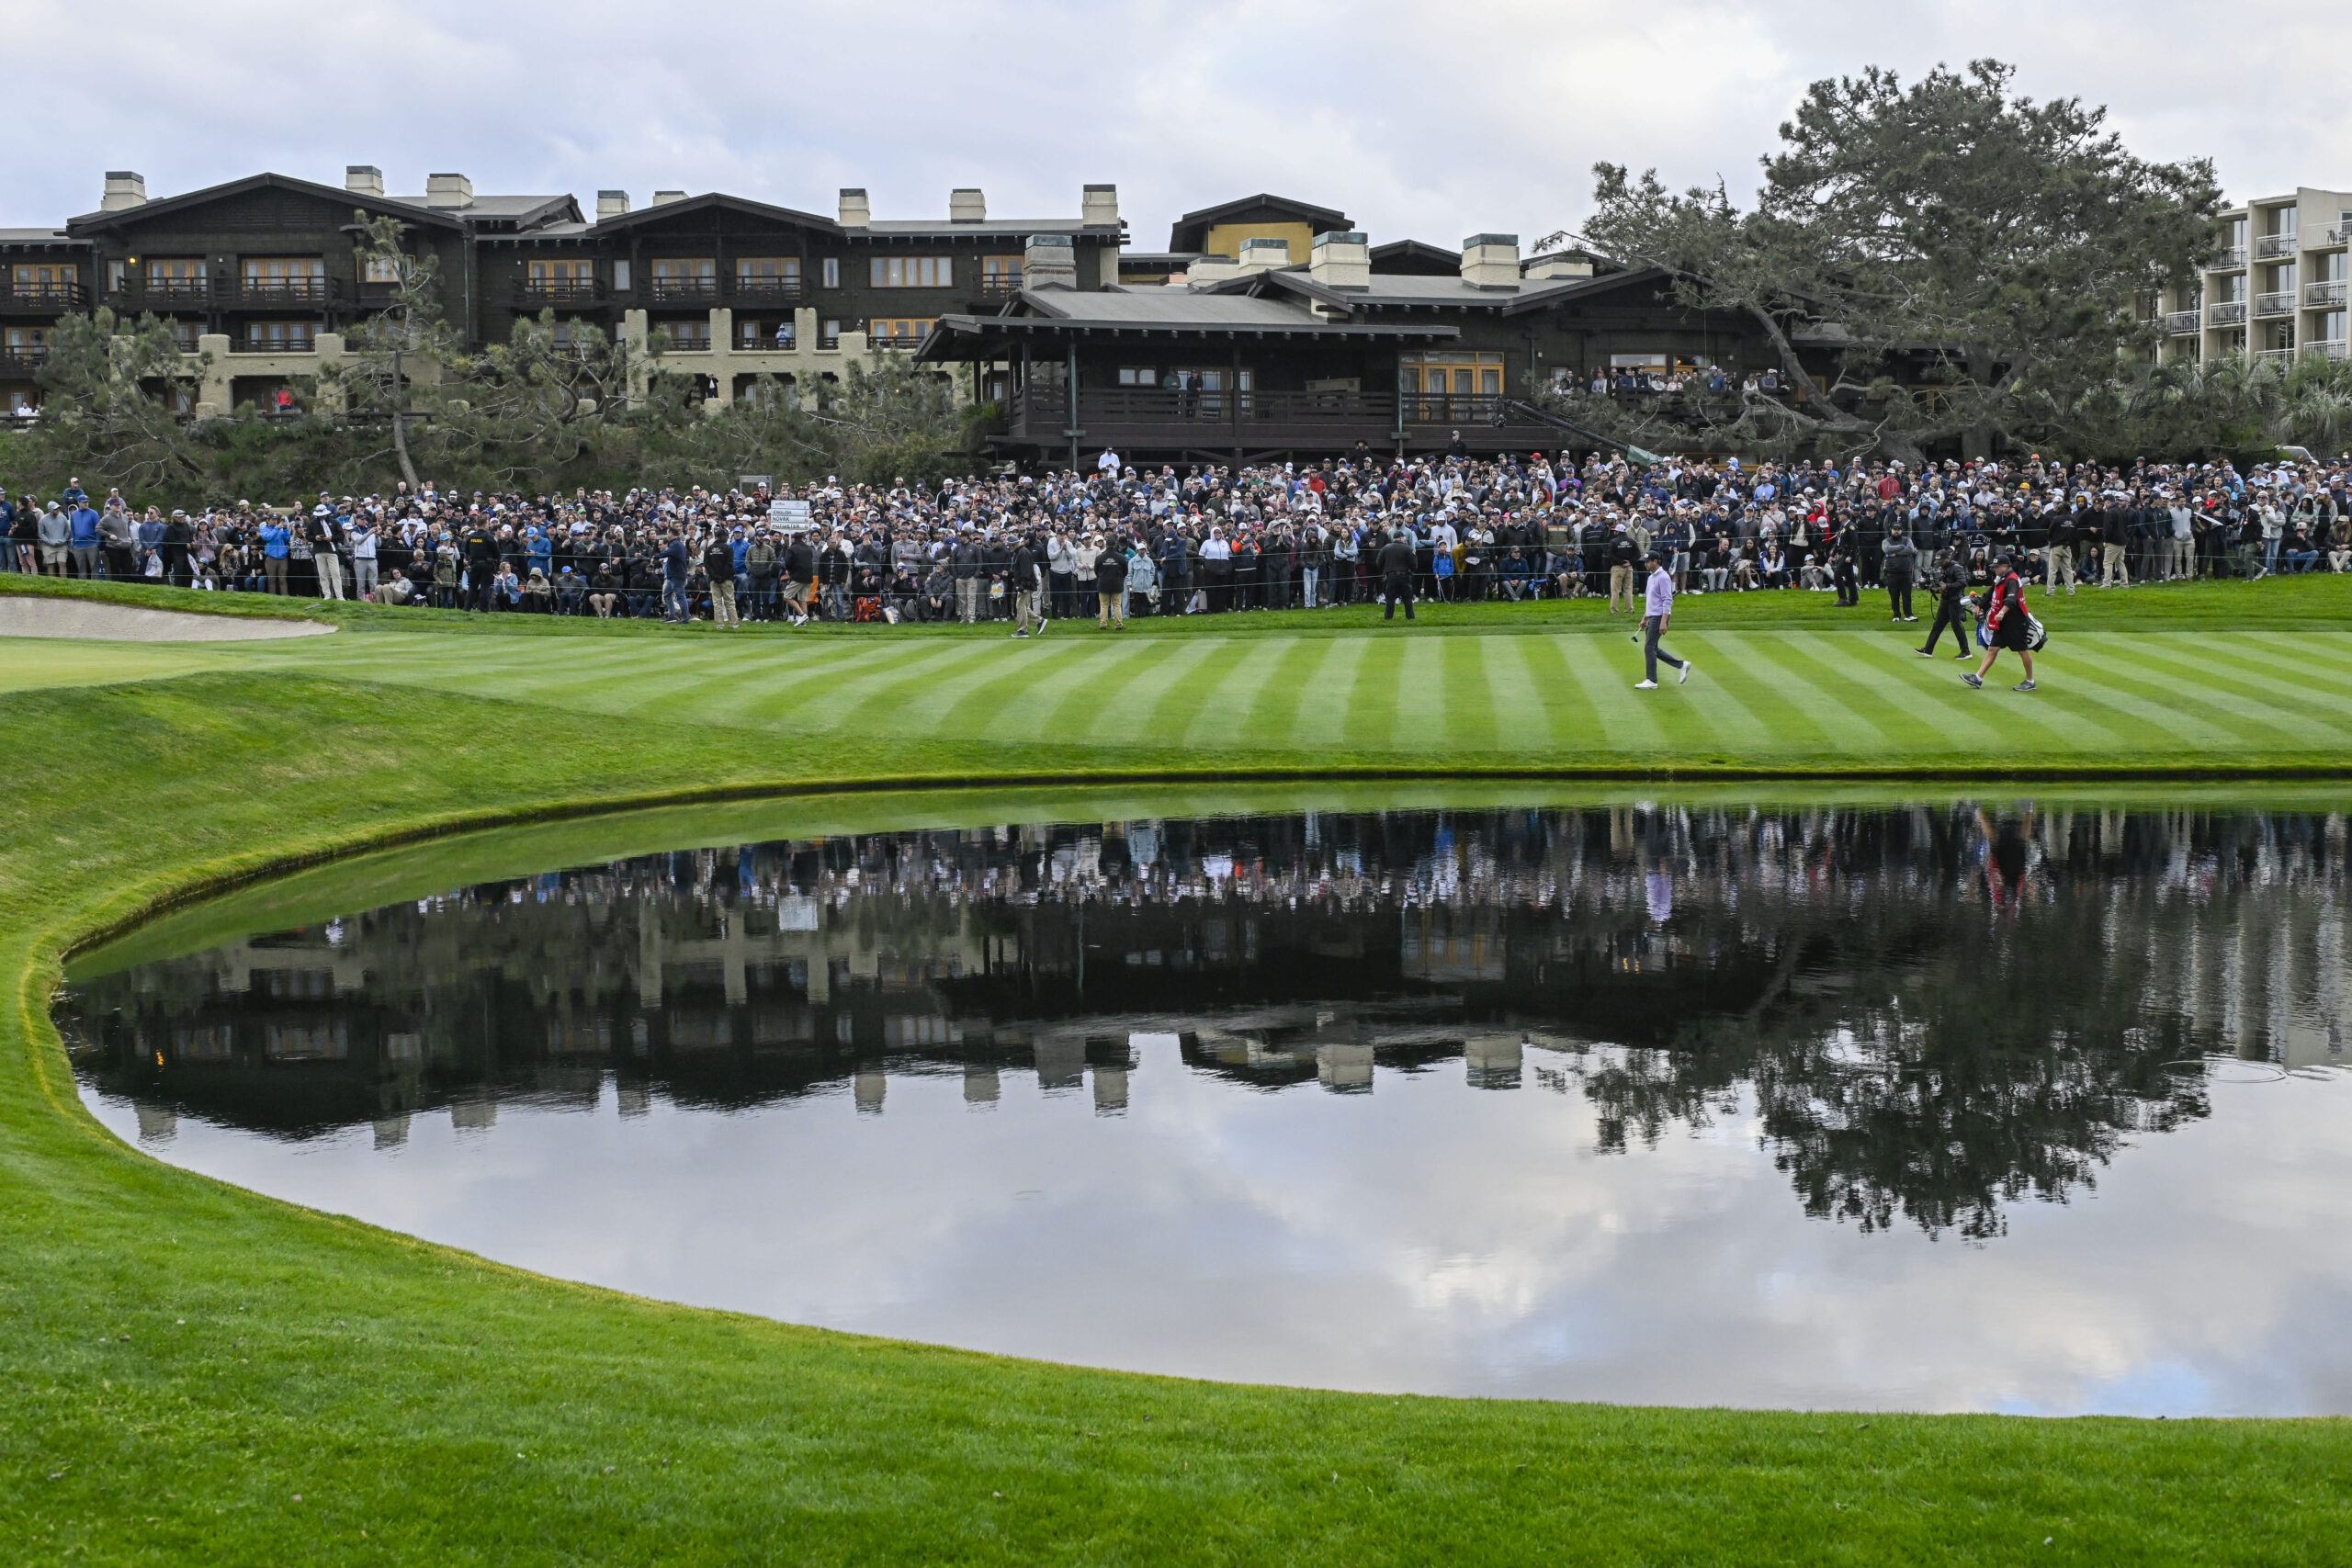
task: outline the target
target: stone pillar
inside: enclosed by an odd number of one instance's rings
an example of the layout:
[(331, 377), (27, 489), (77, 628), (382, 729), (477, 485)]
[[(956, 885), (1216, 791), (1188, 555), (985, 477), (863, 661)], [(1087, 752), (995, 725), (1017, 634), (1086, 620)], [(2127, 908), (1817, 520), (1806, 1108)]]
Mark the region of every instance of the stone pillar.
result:
[(627, 399), (631, 408), (639, 404), (645, 400), (650, 377), (643, 351), (650, 331), (647, 310), (640, 308), (632, 308), (624, 310), (621, 333), (631, 346)]
[(317, 412), (323, 413), (343, 412), (348, 402), (344, 387), (335, 373), (344, 364), (345, 354), (345, 338), (342, 333), (322, 333), (314, 340), (318, 371), (316, 389)]
[(718, 306), (709, 310), (709, 330), (711, 344), (709, 375), (717, 387), (716, 395), (704, 405), (706, 416), (716, 416), (733, 398), (733, 313), (730, 307)]
[(198, 417), (227, 417), (233, 410), (232, 373), (229, 362), (231, 338), (226, 333), (208, 333), (198, 336), (197, 356), (200, 363), (198, 404)]

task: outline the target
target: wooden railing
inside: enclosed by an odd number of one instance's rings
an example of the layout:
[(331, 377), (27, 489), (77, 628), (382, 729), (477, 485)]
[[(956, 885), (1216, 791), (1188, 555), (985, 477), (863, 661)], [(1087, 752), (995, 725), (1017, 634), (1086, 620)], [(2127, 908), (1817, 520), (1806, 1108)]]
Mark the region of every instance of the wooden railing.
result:
[(264, 308), (277, 308), (323, 305), (332, 301), (335, 294), (334, 279), (322, 276), (284, 277), (245, 276), (240, 282), (238, 299), (240, 304)]
[(586, 305), (603, 302), (606, 296), (605, 285), (593, 278), (526, 278), (520, 285), (517, 295), (519, 303), (532, 307), (552, 307)]
[(739, 274), (733, 279), (730, 298), (735, 303), (752, 304), (786, 304), (798, 302), (805, 295), (803, 280), (797, 276)]
[(9, 300), (17, 306), (49, 309), (75, 309), (88, 304), (88, 290), (79, 282), (61, 281), (41, 283), (17, 283), (9, 290)]

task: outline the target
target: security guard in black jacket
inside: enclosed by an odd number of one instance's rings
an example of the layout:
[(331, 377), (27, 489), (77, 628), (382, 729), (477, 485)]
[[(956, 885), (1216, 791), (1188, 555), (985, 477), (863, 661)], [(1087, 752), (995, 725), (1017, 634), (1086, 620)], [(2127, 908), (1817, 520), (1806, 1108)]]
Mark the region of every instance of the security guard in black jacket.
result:
[(1385, 609), (1384, 619), (1393, 621), (1397, 603), (1402, 601), (1408, 622), (1414, 619), (1413, 586), (1418, 557), (1413, 546), (1399, 529), (1390, 533), (1377, 558)]
[(1926, 645), (1916, 650), (1922, 656), (1933, 657), (1938, 637), (1949, 624), (1958, 645), (1957, 658), (1964, 661), (1973, 657), (1971, 647), (1972, 636), (1965, 597), (1969, 576), (1955, 549), (1941, 551), (1936, 579), (1939, 594), (1938, 610)]

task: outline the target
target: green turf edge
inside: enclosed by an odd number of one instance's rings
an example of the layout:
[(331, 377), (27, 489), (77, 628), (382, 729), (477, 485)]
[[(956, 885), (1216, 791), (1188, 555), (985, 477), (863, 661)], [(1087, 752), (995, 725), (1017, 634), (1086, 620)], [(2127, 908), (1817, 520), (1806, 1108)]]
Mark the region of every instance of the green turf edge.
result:
[[(458, 611), (175, 588), (156, 584), (0, 574), (0, 595), (58, 597), (236, 617), (309, 621), (356, 630), (548, 637), (711, 637), (719, 634), (707, 622), (681, 627), (659, 621)], [(2052, 596), (2029, 584), (2032, 609), (2057, 633), (2074, 629), (2172, 632), (2214, 629), (2324, 630), (2352, 628), (2352, 574), (2312, 573), (2252, 582), (2232, 580), (2153, 584)], [(1152, 637), (1241, 635), (1263, 631), (1425, 636), (1503, 631), (1606, 633), (1632, 623), (1609, 614), (1603, 598), (1422, 604), (1414, 623), (1385, 621), (1377, 605), (1136, 619), (1122, 636)], [(1681, 596), (1677, 600), (1676, 623), (1684, 629), (1816, 629), (1891, 632), (1884, 592), (1870, 591), (1853, 609), (1840, 609), (1823, 592), (1788, 591)], [(816, 623), (797, 630), (778, 622), (746, 625), (742, 637), (981, 637), (1004, 636), (1005, 625)], [(1100, 636), (1091, 615), (1054, 624), (1080, 636)], [(1933, 598), (1919, 594), (1923, 628), (1933, 613)]]
[[(0, 893), (9, 1043), (42, 1087), (35, 1108), (0, 1086), (0, 1366), (13, 1394), (0, 1425), (0, 1551), (24, 1562), (1650, 1562), (2326, 1561), (2352, 1529), (2352, 1423), (2069, 1421), (1737, 1413), (1329, 1395), (1097, 1373), (795, 1328), (550, 1281), (391, 1234), (237, 1192), (137, 1155), (83, 1112), (45, 1007), (67, 951), (168, 899), (393, 840), (661, 798), (820, 787), (819, 775), (662, 784), (616, 753), (541, 784), (607, 733), (523, 705), (441, 703), (373, 689), (378, 773), (308, 756), (309, 736), (351, 691), (338, 683), (194, 677), (80, 697), (117, 721), (17, 746), (0, 772), (22, 802), (30, 773), (86, 816), (10, 825)], [(245, 748), (157, 775), (161, 804), (203, 798), (223, 777), (301, 776), (223, 805), (195, 854), (164, 854), (120, 802), (125, 772), (171, 723), (202, 739), (243, 734)], [(254, 848), (282, 790), (341, 780), (345, 814)], [(673, 773), (722, 763), (726, 739), (638, 726), (636, 737), (680, 750)], [(521, 728), (537, 747), (536, 773), (508, 754), (466, 756), (482, 731)], [(984, 774), (1002, 748), (933, 748), (920, 771)], [(472, 793), (464, 809), (435, 806), (435, 788)], [(68, 825), (74, 854), (33, 839)]]

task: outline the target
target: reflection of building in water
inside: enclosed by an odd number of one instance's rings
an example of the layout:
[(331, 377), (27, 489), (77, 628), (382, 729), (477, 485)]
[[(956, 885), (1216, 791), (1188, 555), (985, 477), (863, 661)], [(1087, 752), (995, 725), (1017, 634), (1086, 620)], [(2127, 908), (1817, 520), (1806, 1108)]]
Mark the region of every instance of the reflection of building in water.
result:
[[(295, 1134), (368, 1121), (388, 1147), (428, 1108), (481, 1133), (503, 1100), (593, 1106), (609, 1088), (630, 1116), (659, 1095), (688, 1104), (741, 1105), (806, 1092), (839, 1093), (855, 1111), (887, 1114), (893, 1075), (959, 1075), (967, 1105), (995, 1106), (1012, 1072), (1115, 1115), (1149, 1087), (1130, 1035), (1172, 1033), (1188, 1067), (1255, 1084), (1371, 1092), (1381, 1074), (1461, 1061), (1464, 1082), (1487, 1089), (1572, 1085), (1604, 1109), (1604, 1139), (1629, 1144), (1751, 1095), (1813, 1205), (1871, 1216), (1884, 1208), (1888, 1180), (1859, 1178), (1865, 1129), (1986, 1145), (2021, 1118), (2046, 1118), (2043, 1163), (2011, 1156), (2008, 1176), (2060, 1190), (2117, 1139), (2198, 1112), (2193, 1083), (2161, 1064), (2216, 1049), (2298, 1065), (2345, 1061), (2342, 817), (2026, 810), (2001, 821), (1971, 807), (1780, 811), (1615, 807), (1585, 811), (1374, 814), (896, 834), (680, 852), (464, 889), (80, 983), (67, 1006), (106, 1080), (166, 1118), (187, 1111)], [(1553, 1050), (1589, 1040), (1637, 1048), (1571, 1073), (1528, 1059), (1526, 1041)]]

